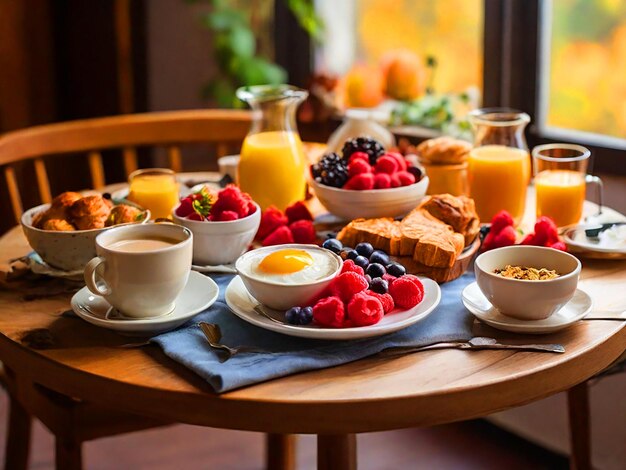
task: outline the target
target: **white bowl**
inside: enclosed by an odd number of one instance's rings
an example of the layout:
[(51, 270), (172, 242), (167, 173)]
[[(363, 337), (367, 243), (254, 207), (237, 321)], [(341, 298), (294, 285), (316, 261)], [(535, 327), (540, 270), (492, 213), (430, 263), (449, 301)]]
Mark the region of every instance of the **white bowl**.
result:
[[(479, 255), (475, 262), (475, 274), (479, 288), (490, 302), (502, 314), (522, 320), (541, 320), (549, 317), (563, 307), (573, 296), (576, 290), (581, 269), (580, 260), (565, 252), (550, 248), (517, 245), (491, 250)], [(507, 265), (540, 268), (554, 270), (561, 275), (551, 280), (537, 281), (510, 279), (494, 273), (496, 269), (503, 268)]]
[[(299, 244), (287, 244), (283, 245), (263, 247), (244, 254), (237, 261), (235, 266), (247, 290), (257, 301), (266, 306), (278, 310), (286, 310), (294, 306), (302, 306), (308, 303), (322, 292), (339, 273), (342, 267), (342, 260), (337, 254), (315, 245)], [(258, 256), (264, 253), (268, 254), (279, 249), (291, 249), (318, 250), (323, 252), (337, 264), (331, 274), (321, 279), (293, 285), (285, 284), (255, 277), (248, 274), (242, 267), (250, 256)]]
[[(96, 256), (95, 237), (106, 230), (128, 224), (121, 224), (97, 229), (69, 231), (56, 231), (44, 230), (33, 227), (32, 222), (35, 215), (48, 209), (51, 204), (43, 204), (27, 210), (21, 217), (21, 224), (25, 235), (30, 245), (49, 266), (66, 271), (82, 270), (91, 259)], [(146, 216), (143, 221), (130, 223), (146, 223), (150, 218), (150, 211), (146, 210)]]
[(175, 209), (172, 213), (173, 221), (188, 228), (193, 232), (193, 264), (203, 266), (208, 265), (212, 266), (232, 263), (247, 250), (256, 235), (261, 219), (261, 208), (255, 203), (256, 209), (254, 213), (241, 219), (230, 221), (197, 221), (179, 217), (175, 213)]
[(309, 180), (311, 187), (322, 204), (331, 213), (345, 220), (351, 220), (357, 218), (399, 217), (406, 214), (416, 207), (425, 195), (430, 181), (426, 175), (420, 181), (408, 186), (386, 189), (360, 190), (346, 190), (317, 183), (313, 178)]

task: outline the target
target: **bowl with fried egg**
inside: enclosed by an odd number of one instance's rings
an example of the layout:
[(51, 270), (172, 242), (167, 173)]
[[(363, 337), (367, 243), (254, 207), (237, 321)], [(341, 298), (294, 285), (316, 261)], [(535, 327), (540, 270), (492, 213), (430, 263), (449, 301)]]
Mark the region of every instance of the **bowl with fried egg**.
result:
[(287, 244), (265, 247), (250, 251), (239, 257), (235, 264), (237, 271), (250, 295), (260, 303), (270, 308), (278, 310), (286, 310), (294, 306), (306, 305), (319, 296), (335, 277), (340, 273), (342, 266), (342, 260), (337, 254), (315, 245), (299, 244)]
[(46, 264), (53, 268), (68, 272), (81, 271), (88, 261), (96, 256), (95, 239), (98, 234), (114, 226), (132, 223), (146, 223), (150, 218), (150, 212), (130, 203), (115, 204), (110, 200), (98, 194), (85, 196), (74, 192), (65, 192), (54, 198), (50, 204), (43, 204), (27, 210), (21, 217), (22, 228), (30, 245)]

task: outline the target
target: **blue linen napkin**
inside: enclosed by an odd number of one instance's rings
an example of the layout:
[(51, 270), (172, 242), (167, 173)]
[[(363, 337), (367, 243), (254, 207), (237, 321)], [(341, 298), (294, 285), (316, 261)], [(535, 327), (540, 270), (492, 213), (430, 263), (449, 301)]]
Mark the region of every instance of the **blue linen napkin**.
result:
[[(336, 341), (296, 338), (269, 331), (245, 322), (229, 311), (224, 299), (226, 288), (233, 275), (211, 275), (220, 288), (220, 294), (215, 304), (178, 329), (152, 338), (163, 350), (166, 355), (187, 367), (209, 382), (213, 389), (219, 393), (260, 382), (304, 371), (326, 368), (354, 361), (377, 353), (391, 347), (417, 347), (440, 342), (469, 340), (472, 336), (471, 326), (473, 318), (461, 303), (461, 291), (474, 280), (474, 274), (467, 273), (456, 280), (442, 285), (442, 299), (437, 309), (425, 319), (403, 330), (379, 337), (347, 341)], [(218, 355), (207, 343), (197, 324), (201, 321), (218, 324), (223, 334), (222, 343), (231, 346), (246, 346), (272, 351), (271, 353), (239, 353), (225, 362), (220, 362)]]

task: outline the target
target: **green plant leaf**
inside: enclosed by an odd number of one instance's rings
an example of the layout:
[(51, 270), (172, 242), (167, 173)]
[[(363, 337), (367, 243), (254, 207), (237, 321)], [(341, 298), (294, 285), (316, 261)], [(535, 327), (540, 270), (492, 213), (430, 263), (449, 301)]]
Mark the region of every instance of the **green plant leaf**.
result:
[(253, 57), (256, 49), (256, 40), (251, 30), (246, 27), (236, 26), (230, 30), (228, 37), (229, 45), (234, 55), (244, 58), (249, 58)]
[(269, 84), (276, 84), (285, 83), (287, 76), (286, 71), (281, 67), (262, 58), (258, 57), (253, 57), (249, 59), (240, 59), (232, 61), (233, 72), (237, 79), (237, 82), (242, 86)]
[(231, 81), (223, 77), (219, 77), (210, 81), (202, 90), (202, 95), (204, 99), (214, 98), (218, 106), (222, 108), (228, 108), (232, 107), (235, 97), (235, 87)]
[(248, 20), (242, 12), (234, 9), (218, 9), (203, 16), (202, 21), (209, 29), (216, 31), (225, 31), (237, 27), (246, 27), (248, 23)]
[(312, 0), (287, 0), (287, 5), (296, 18), (300, 26), (317, 42), (321, 41), (324, 29), (324, 25), (321, 17), (317, 15), (314, 3)]

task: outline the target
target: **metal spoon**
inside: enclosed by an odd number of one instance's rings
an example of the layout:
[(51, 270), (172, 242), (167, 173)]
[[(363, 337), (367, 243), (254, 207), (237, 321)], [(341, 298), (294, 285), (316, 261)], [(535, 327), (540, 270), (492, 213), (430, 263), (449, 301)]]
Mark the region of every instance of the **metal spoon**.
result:
[(221, 343), (222, 334), (219, 325), (201, 322), (198, 325), (203, 333), (207, 341), (212, 348), (225, 353), (225, 357), (220, 357), (220, 361), (224, 362), (240, 352), (257, 353), (261, 353), (268, 352), (260, 349), (243, 346), (231, 347)]

